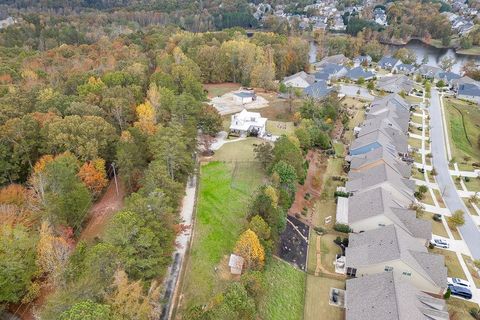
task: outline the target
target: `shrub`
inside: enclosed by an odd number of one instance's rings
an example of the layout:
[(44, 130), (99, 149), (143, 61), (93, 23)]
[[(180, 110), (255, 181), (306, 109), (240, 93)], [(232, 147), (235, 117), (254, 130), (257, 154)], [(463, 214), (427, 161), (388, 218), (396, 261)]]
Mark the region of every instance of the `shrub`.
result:
[(334, 193), (334, 197), (344, 197), (348, 198), (349, 197), (349, 193), (347, 192), (339, 191), (335, 191)]
[(444, 295), (444, 299), (449, 299), (451, 295), (451, 291), (450, 288), (447, 288), (447, 290)]
[(340, 223), (336, 223), (334, 226), (334, 230), (340, 232), (344, 233), (348, 233), (352, 231), (350, 227), (348, 225)]
[(316, 226), (318, 227), (314, 227), (314, 230), (317, 234), (322, 235), (327, 233), (326, 229), (322, 228), (324, 227)]
[(441, 222), (442, 218), (441, 220), (441, 215), (439, 214), (434, 214), (432, 217), (433, 220), (439, 222)]

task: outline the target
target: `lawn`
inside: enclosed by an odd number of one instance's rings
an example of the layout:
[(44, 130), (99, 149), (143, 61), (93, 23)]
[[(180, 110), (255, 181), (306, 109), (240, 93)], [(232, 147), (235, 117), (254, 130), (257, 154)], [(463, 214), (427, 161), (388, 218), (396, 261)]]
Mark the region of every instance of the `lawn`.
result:
[(431, 221), (432, 225), (432, 233), (436, 235), (448, 238), (448, 234), (442, 222), (440, 222), (433, 220), (433, 214), (426, 212), (420, 217), (420, 218), (424, 220)]
[(476, 177), (478, 178), (469, 178), (467, 182), (464, 178), (464, 181), (468, 191), (480, 192), (480, 178)]
[(215, 151), (215, 153), (212, 160), (217, 161), (227, 161), (225, 162), (234, 161), (255, 161), (254, 145), (262, 143), (266, 141), (256, 138), (250, 137), (242, 140), (229, 142), (224, 144), (219, 150)]
[(420, 139), (409, 137), (408, 140), (408, 145), (414, 148), (421, 149), (422, 147), (422, 140)]
[(441, 195), (440, 191), (436, 189), (433, 189), (434, 195), (435, 193), (435, 198), (436, 198), (438, 203), (441, 208), (445, 208), (445, 204)]
[(239, 89), (242, 85), (238, 83), (221, 83), (219, 84), (204, 84), (204, 88), (208, 91), (208, 97), (212, 98), (215, 97), (224, 95), (226, 93)]
[(238, 237), (246, 222), (245, 218), (252, 194), (261, 183), (263, 175), (259, 165), (251, 163), (247, 166), (238, 166), (235, 170), (233, 165), (219, 162), (211, 162), (201, 167), (201, 171), (197, 207), (194, 237), (189, 259), (186, 268), (186, 276), (183, 288), (183, 310), (193, 305), (206, 303), (226, 286), (226, 281), (220, 279), (215, 271), (223, 257), (230, 254)]
[(422, 117), (417, 115), (413, 114), (411, 118), (411, 121), (416, 123), (420, 125), (422, 125)]
[(473, 320), (474, 318), (469, 314), (469, 310), (472, 308), (478, 308), (477, 304), (472, 302), (459, 299), (452, 297), (447, 300), (447, 306), (450, 317), (451, 320)]
[(342, 143), (336, 142), (338, 143), (333, 143), (333, 145), (335, 152), (336, 156), (340, 157), (344, 157), (345, 153), (345, 145)]
[(474, 268), (473, 262), (471, 258), (469, 256), (462, 254), (462, 258), (463, 258), (468, 269), (474, 280), (476, 288), (480, 288), (480, 276), (478, 273)]
[(324, 225), (324, 220), (327, 216), (331, 216), (333, 221), (335, 221), (336, 205), (334, 195), (335, 190), (338, 186), (342, 186), (346, 183), (339, 181), (332, 180), (334, 176), (344, 176), (343, 168), (344, 160), (343, 158), (328, 158), (327, 162), (327, 168), (324, 176), (322, 188), (322, 191), (319, 202), (315, 203), (313, 210), (316, 210), (317, 221), (315, 221), (315, 225)]
[(430, 252), (443, 255), (445, 258), (445, 262), (447, 269), (447, 273), (449, 277), (457, 277), (462, 279), (466, 279), (465, 275), (455, 252), (452, 251), (435, 248), (433, 249), (429, 249)]
[[(445, 111), (449, 125), (448, 132), (452, 151), (452, 155), (455, 159), (458, 162), (468, 166), (473, 162), (480, 162), (480, 148), (478, 145), (477, 140), (480, 134), (480, 109), (476, 105), (455, 99), (445, 99)], [(470, 165), (469, 170), (473, 170)]]
[(306, 274), (287, 263), (281, 260), (274, 258), (265, 270), (265, 275), (267, 287), (266, 293), (260, 304), (259, 309), (260, 318), (272, 320), (293, 320), (302, 319), (304, 308), (305, 296)]
[[(341, 253), (340, 247), (333, 242), (337, 236), (336, 234), (327, 234), (322, 236), (321, 237), (321, 261), (324, 268), (331, 272), (335, 272), (335, 268), (333, 262), (335, 261), (336, 255)], [(311, 244), (314, 245), (314, 243)]]
[(414, 178), (420, 180), (425, 181), (424, 173), (421, 173), (418, 169), (414, 167), (413, 169), (412, 167), (412, 178)]
[(331, 288), (345, 289), (345, 281), (338, 280), (322, 277), (316, 277), (308, 274), (307, 279), (305, 303), (305, 311), (303, 319), (308, 320), (328, 319), (329, 320), (341, 320), (345, 319), (345, 310), (341, 308), (329, 305), (329, 293)]
[(405, 100), (410, 103), (415, 104), (417, 104), (423, 101), (421, 97), (413, 96), (408, 95), (408, 96), (405, 97)]
[(365, 110), (364, 108), (365, 102), (360, 101), (352, 98), (346, 97), (341, 102), (343, 106), (349, 109), (352, 115), (348, 124), (348, 131), (345, 132), (345, 136), (346, 141), (351, 141), (353, 138), (353, 129), (357, 126), (364, 120), (365, 116)]
[(278, 121), (268, 120), (266, 126), (266, 131), (274, 135), (278, 135), (279, 136), (284, 134), (288, 136), (288, 135), (292, 135), (294, 132), (294, 126), (293, 122), (284, 122)]

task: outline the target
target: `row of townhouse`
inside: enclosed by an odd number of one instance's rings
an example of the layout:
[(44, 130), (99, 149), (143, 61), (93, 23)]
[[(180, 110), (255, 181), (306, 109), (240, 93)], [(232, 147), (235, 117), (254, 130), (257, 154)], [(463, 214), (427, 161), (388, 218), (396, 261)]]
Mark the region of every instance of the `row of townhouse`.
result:
[(447, 271), (443, 256), (429, 253), (427, 248), (432, 232), (431, 223), (417, 218), (414, 208), (417, 203), (414, 196), (415, 184), (409, 178), (411, 174), (411, 160), (408, 154), (408, 130), (410, 119), (410, 104), (396, 93), (374, 100), (366, 112), (366, 119), (355, 131), (356, 139), (351, 143), (348, 160), (350, 168), (346, 190), (350, 197), (338, 197), (337, 223), (348, 224), (352, 230), (344, 257), (338, 257), (345, 274), (350, 277), (346, 285), (346, 320), (381, 319), (449, 319), (444, 300), (439, 298), (447, 289)]

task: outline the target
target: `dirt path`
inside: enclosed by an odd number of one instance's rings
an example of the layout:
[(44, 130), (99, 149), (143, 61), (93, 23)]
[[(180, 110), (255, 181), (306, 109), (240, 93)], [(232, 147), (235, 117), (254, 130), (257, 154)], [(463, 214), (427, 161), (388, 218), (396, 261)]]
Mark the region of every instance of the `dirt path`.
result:
[(102, 233), (109, 220), (114, 213), (122, 208), (125, 195), (125, 189), (122, 183), (118, 180), (118, 196), (117, 194), (114, 180), (111, 180), (109, 185), (100, 200), (95, 203), (91, 208), (89, 212), (88, 221), (79, 238), (79, 240), (91, 241)]

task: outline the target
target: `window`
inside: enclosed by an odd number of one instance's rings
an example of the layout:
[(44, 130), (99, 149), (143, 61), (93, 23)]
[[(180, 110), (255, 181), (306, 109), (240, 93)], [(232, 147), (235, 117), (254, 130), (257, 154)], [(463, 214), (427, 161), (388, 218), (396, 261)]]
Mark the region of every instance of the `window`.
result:
[(385, 266), (384, 270), (388, 272), (388, 271), (392, 271), (393, 269), (393, 267), (389, 266)]
[(401, 274), (407, 276), (411, 276), (411, 272), (410, 272), (405, 271)]

